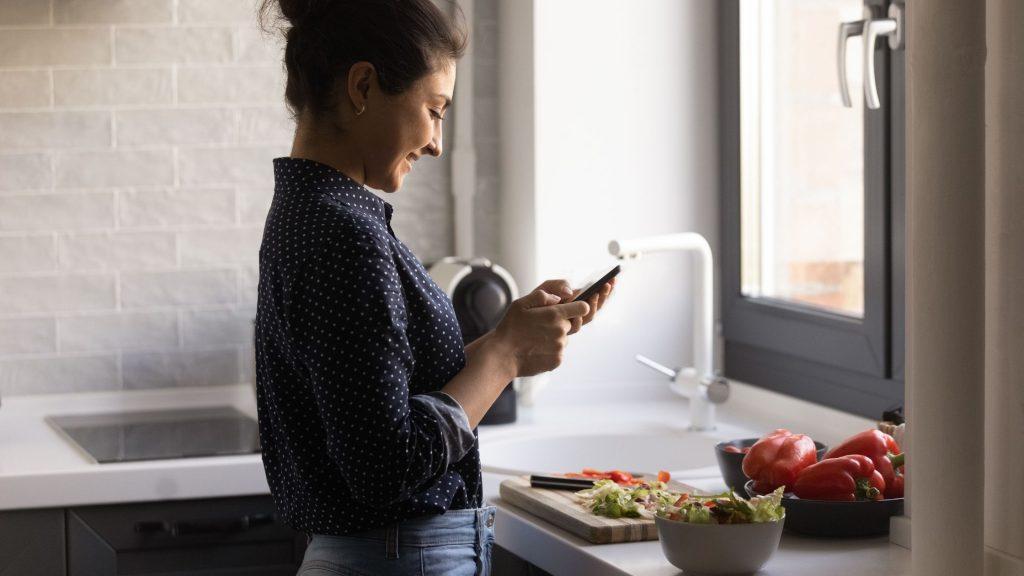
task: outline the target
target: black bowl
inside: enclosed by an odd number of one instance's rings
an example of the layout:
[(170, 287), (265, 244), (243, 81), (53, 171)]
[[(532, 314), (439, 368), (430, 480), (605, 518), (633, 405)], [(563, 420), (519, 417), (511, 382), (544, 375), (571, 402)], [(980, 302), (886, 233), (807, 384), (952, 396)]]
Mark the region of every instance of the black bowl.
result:
[[(890, 516), (902, 514), (904, 505), (904, 498), (885, 499), (877, 501), (830, 501), (801, 499), (790, 493), (786, 493), (781, 503), (786, 510), (785, 529), (792, 532), (812, 536), (837, 537), (863, 537), (889, 534)], [(750, 480), (745, 485), (745, 491), (751, 497), (760, 495), (753, 490), (754, 481)]]
[[(723, 442), (716, 445), (715, 451), (720, 470), (727, 486), (734, 491), (740, 494), (744, 494), (744, 485), (750, 479), (742, 472), (742, 461), (746, 454), (740, 453), (726, 452), (724, 448), (731, 445), (740, 448), (752, 447), (760, 438), (746, 438)], [(825, 444), (815, 441), (817, 458), (818, 462), (822, 459), (828, 448)]]

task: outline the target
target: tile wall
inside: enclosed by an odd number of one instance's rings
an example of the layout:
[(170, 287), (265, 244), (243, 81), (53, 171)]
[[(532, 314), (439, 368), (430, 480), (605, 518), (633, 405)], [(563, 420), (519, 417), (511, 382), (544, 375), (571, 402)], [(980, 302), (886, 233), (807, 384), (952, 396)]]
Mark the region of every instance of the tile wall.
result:
[[(258, 30), (253, 0), (0, 0), (0, 395), (228, 384), (253, 380), (251, 320), (255, 312), (258, 246), (272, 193), (272, 158), (289, 153), (293, 126), (284, 106), (280, 42)], [(479, 175), (477, 241), (479, 254), (496, 258), (498, 231), (496, 0), (477, 3), (476, 77)], [(386, 196), (396, 207), (394, 228), (424, 262), (449, 254), (453, 241), (448, 159), (423, 161), (397, 194)]]

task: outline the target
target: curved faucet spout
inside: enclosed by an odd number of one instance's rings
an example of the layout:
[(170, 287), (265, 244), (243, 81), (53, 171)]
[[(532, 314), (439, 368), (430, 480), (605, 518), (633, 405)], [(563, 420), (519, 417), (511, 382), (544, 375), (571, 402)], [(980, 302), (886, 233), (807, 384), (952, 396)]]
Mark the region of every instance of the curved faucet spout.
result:
[(694, 297), (693, 350), (694, 374), (691, 378), (685, 371), (679, 371), (673, 380), (673, 389), (690, 398), (691, 414), (691, 426), (696, 429), (706, 430), (715, 428), (714, 404), (708, 397), (708, 387), (714, 384), (720, 389), (721, 384), (714, 370), (713, 261), (711, 248), (705, 237), (696, 232), (688, 232), (644, 237), (626, 240), (612, 240), (607, 248), (613, 256), (621, 259), (634, 258), (646, 253), (669, 251), (683, 251), (696, 252), (700, 261)]

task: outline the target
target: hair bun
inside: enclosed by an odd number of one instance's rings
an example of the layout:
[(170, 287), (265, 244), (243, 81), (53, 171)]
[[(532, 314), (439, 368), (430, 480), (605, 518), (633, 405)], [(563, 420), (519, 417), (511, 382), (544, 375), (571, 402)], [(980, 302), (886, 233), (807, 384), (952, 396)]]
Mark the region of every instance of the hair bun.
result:
[(302, 22), (308, 19), (318, 6), (323, 3), (319, 0), (277, 0), (282, 14), (293, 26), (297, 26)]

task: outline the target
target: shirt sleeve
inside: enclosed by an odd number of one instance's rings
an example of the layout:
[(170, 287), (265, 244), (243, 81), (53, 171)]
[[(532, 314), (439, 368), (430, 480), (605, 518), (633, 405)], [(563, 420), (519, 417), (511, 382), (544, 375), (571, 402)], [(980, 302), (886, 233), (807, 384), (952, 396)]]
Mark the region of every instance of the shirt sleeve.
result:
[(410, 396), (408, 384), (416, 363), (406, 334), (409, 320), (398, 273), (389, 248), (368, 234), (311, 257), (296, 282), (290, 322), (302, 363), (306, 367), (325, 433), (329, 457), (339, 469), (353, 498), (373, 507), (403, 502), (437, 481), (454, 462), (460, 461), (476, 442), (465, 412), (454, 398), (442, 392)]

